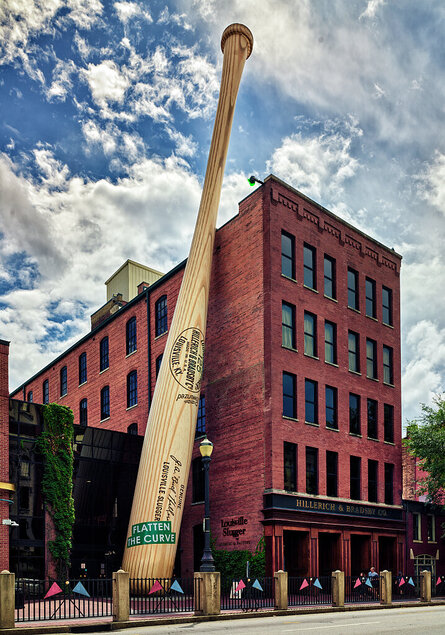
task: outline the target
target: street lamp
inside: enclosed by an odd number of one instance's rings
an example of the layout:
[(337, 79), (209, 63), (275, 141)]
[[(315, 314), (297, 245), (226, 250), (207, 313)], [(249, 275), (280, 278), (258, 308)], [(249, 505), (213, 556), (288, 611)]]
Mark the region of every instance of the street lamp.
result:
[(209, 478), (209, 466), (213, 449), (213, 443), (205, 437), (201, 442), (199, 447), (203, 463), (205, 483), (205, 516), (203, 520), (204, 542), (204, 549), (200, 567), (200, 571), (207, 572), (211, 572), (215, 571), (215, 567), (210, 546), (210, 523)]

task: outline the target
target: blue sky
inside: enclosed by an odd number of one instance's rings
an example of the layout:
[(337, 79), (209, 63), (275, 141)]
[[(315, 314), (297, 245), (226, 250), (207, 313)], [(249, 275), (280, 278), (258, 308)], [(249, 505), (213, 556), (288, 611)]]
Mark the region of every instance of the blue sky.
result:
[(444, 390), (445, 350), (444, 238), (445, 188), (445, 48), (444, 43), (445, 4), (439, 0), (277, 0), (269, 3), (250, 0), (105, 1), (97, 0), (2, 0), (0, 14), (0, 338), (10, 340), (10, 389), (14, 388), (89, 331), (89, 315), (106, 301), (104, 282), (128, 257), (165, 272), (187, 256), (199, 202), (217, 101), (222, 60), (219, 38), (230, 22), (243, 22), (254, 32), (254, 52), (245, 67), (233, 127), (218, 222), (222, 224), (237, 212), (237, 203), (250, 192), (246, 176), (274, 174), (404, 256), (402, 274), (403, 420), (419, 414), (419, 402), (427, 403)]

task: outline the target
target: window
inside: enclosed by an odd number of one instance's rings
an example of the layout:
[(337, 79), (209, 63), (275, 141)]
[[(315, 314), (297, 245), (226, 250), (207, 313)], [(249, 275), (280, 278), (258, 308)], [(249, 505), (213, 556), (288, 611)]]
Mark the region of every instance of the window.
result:
[(109, 342), (108, 335), (101, 340), (100, 345), (100, 371), (106, 370), (109, 366)]
[(137, 435), (138, 433), (138, 425), (137, 423), (133, 423), (129, 425), (127, 429), (127, 433), (131, 435)]
[(360, 434), (360, 398), (357, 394), (349, 393), (349, 412), (350, 434)]
[(393, 380), (393, 349), (387, 346), (383, 346), (383, 382), (387, 384), (393, 385), (394, 381)]
[(83, 426), (87, 426), (88, 421), (87, 410), (87, 399), (85, 398), (80, 401), (79, 408), (79, 424)]
[(327, 496), (338, 497), (338, 452), (326, 451), (326, 492)]
[(282, 231), (281, 238), (281, 269), (282, 275), (295, 280), (295, 242), (294, 237)]
[(156, 378), (157, 378), (159, 373), (162, 361), (163, 355), (163, 353), (156, 358), (156, 363), (155, 361), (156, 367)]
[(137, 371), (133, 369), (127, 376), (127, 408), (137, 405)]
[(87, 381), (87, 356), (86, 352), (83, 352), (79, 357), (79, 386)]
[(367, 369), (367, 377), (371, 379), (377, 379), (377, 346), (375, 341), (367, 338), (366, 343), (366, 347)]
[(317, 356), (316, 335), (316, 316), (308, 312), (304, 312), (304, 353), (310, 356), (315, 357)]
[(295, 326), (295, 306), (282, 301), (282, 346), (287, 348), (296, 349)]
[(330, 386), (326, 386), (325, 393), (326, 424), (327, 427), (333, 429), (338, 429), (337, 402), (337, 389)]
[(48, 404), (49, 402), (49, 381), (47, 378), (43, 383), (43, 387), (42, 385), (43, 391), (43, 404)]
[(65, 365), (60, 371), (60, 395), (61, 397), (67, 394), (67, 368)]
[(384, 441), (392, 443), (394, 442), (394, 407), (388, 404), (384, 404)]
[(22, 478), (29, 479), (31, 475), (30, 466), (30, 461), (29, 457), (25, 456), (22, 456), (20, 460), (20, 475)]
[(293, 492), (297, 491), (297, 445), (292, 443), (284, 442), (283, 456), (284, 474), (284, 490)]
[(392, 290), (388, 288), (383, 286), (382, 289), (382, 322), (388, 325), (393, 325), (392, 308)]
[(28, 392), (27, 401), (32, 403), (33, 401), (33, 391), (30, 391)]
[(416, 541), (421, 541), (421, 514), (417, 513), (413, 513), (413, 540)]
[(283, 416), (292, 418), (296, 418), (296, 376), (290, 373), (283, 372)]
[(206, 418), (205, 399), (205, 395), (201, 395), (199, 402), (197, 418), (197, 422), (195, 436), (200, 436), (205, 434), (206, 430)]
[(349, 307), (358, 311), (359, 309), (359, 302), (358, 279), (358, 272), (353, 269), (348, 268), (348, 307)]
[(201, 457), (198, 457), (192, 460), (192, 503), (203, 502), (205, 499), (205, 489), (204, 472), (203, 465)]
[(369, 278), (366, 278), (365, 285), (366, 307), (365, 306), (366, 314), (369, 317), (376, 318), (376, 285), (375, 281)]
[(349, 370), (355, 372), (360, 373), (360, 365), (359, 342), (359, 335), (349, 330), (348, 335), (348, 346), (349, 366)]
[(318, 412), (317, 395), (318, 389), (317, 382), (307, 379), (305, 381), (305, 421), (308, 423), (318, 423)]
[(427, 536), (428, 542), (434, 542), (436, 541), (435, 520), (435, 516), (431, 514), (427, 514)]
[(126, 324), (126, 356), (137, 350), (137, 342), (136, 321), (136, 317), (132, 317)]
[(318, 449), (311, 447), (306, 447), (306, 492), (309, 494), (318, 495)]
[(337, 364), (337, 357), (336, 326), (333, 322), (325, 321), (325, 361), (332, 364)]
[(336, 296), (336, 263), (335, 259), (325, 255), (324, 260), (324, 295), (335, 300)]
[(350, 456), (350, 498), (354, 500), (360, 500), (361, 494), (361, 458), (354, 456)]
[(385, 477), (385, 504), (393, 505), (393, 492), (394, 470), (394, 464), (385, 463), (384, 469)]
[(316, 280), (316, 252), (315, 248), (310, 245), (304, 244), (304, 286), (317, 290)]
[(377, 401), (372, 399), (367, 399), (367, 434), (368, 438), (374, 439), (378, 439), (378, 406)]
[(100, 418), (101, 416), (101, 420), (107, 419), (106, 418), (110, 417), (110, 396), (109, 385), (102, 388), (100, 395), (101, 413)]
[(371, 502), (378, 502), (378, 462), (374, 460), (368, 459), (368, 500)]
[(159, 336), (168, 331), (167, 310), (167, 296), (165, 295), (160, 297), (155, 304), (155, 336)]

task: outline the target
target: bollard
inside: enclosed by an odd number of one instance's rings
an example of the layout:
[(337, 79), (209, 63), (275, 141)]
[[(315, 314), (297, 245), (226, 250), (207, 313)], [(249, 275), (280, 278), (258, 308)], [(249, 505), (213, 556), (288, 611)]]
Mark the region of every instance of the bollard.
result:
[(274, 573), (274, 582), (275, 604), (275, 610), (288, 610), (288, 572), (281, 570)]
[(392, 605), (392, 572), (385, 570), (380, 572), (379, 584), (380, 598), (380, 603), (383, 605)]
[(5, 570), (0, 573), (0, 629), (5, 629), (14, 628), (15, 624), (14, 622), (15, 602), (14, 591), (15, 593), (15, 574)]
[(121, 569), (112, 573), (113, 611), (113, 622), (124, 622), (129, 620), (130, 607), (129, 590), (129, 573)]
[(345, 589), (345, 576), (343, 571), (337, 570), (332, 572), (332, 605), (335, 607), (344, 607)]
[(195, 606), (195, 615), (216, 615), (220, 613), (221, 609), (221, 584), (219, 572), (200, 572), (194, 572)]
[(431, 571), (423, 570), (420, 574), (420, 600), (423, 602), (431, 602)]

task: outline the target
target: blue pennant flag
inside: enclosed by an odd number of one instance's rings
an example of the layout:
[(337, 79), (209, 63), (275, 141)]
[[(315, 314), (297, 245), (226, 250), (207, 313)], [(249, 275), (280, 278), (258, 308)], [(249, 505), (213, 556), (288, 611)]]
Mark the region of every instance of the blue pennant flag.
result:
[(258, 580), (257, 578), (253, 584), (252, 583), (252, 588), (258, 589), (259, 591), (263, 591), (263, 589), (261, 585)]
[(170, 589), (172, 591), (176, 591), (176, 592), (184, 594), (184, 592), (177, 580), (175, 580), (171, 586)]
[(315, 581), (314, 580), (313, 586), (318, 587), (316, 588), (322, 589), (322, 586), (317, 577)]
[(368, 577), (365, 584), (370, 587), (373, 588), (372, 585), (372, 584), (369, 578)]
[(84, 596), (89, 598), (90, 596), (81, 582), (79, 581), (75, 587), (73, 589), (73, 593), (76, 593)]
[(411, 576), (408, 581), (408, 585), (409, 584), (413, 586), (415, 586), (415, 582), (414, 584), (413, 580)]

